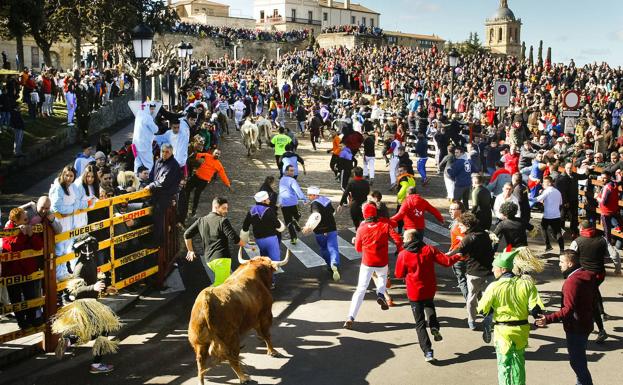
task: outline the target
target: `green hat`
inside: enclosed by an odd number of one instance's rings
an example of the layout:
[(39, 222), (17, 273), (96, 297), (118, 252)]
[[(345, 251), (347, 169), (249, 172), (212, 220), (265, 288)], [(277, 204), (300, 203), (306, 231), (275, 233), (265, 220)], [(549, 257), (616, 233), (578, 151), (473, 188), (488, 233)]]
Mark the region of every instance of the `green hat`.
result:
[(505, 251), (496, 255), (492, 265), (494, 266), (510, 270), (514, 269), (513, 268), (513, 263), (514, 259), (517, 255), (521, 249), (516, 249), (509, 251)]

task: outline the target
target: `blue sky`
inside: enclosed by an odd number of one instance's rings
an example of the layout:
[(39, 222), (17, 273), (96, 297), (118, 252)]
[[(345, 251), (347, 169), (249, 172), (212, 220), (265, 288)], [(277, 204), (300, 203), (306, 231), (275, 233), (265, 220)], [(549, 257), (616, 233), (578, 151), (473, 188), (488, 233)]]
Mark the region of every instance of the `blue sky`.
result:
[[(621, 0), (595, 0), (588, 2), (577, 0), (508, 0), (509, 6), (523, 22), (522, 34), (527, 46), (534, 45), (535, 55), (540, 40), (544, 40), (544, 55), (548, 46), (552, 47), (553, 62), (567, 62), (572, 58), (579, 64), (605, 61), (615, 66), (623, 65), (623, 5)], [(484, 19), (494, 13), (500, 3), (496, 0), (353, 0), (381, 13), (381, 27), (388, 30), (397, 30), (411, 33), (436, 34), (448, 40), (457, 41), (465, 40), (471, 31), (477, 31), (482, 40), (484, 33)], [(252, 16), (253, 0), (215, 0), (230, 5), (231, 16)]]

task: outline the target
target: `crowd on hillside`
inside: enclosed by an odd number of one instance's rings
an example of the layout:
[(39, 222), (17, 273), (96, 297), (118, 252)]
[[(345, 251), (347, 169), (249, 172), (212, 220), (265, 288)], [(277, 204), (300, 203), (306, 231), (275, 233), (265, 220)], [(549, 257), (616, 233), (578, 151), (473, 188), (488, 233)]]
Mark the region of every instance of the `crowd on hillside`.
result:
[(343, 33), (357, 35), (363, 35), (376, 36), (380, 37), (385, 35), (382, 29), (378, 27), (369, 26), (361, 25), (340, 25), (338, 26), (332, 26), (326, 27), (321, 30), (321, 33)]
[(204, 24), (180, 22), (171, 28), (171, 33), (178, 33), (198, 37), (208, 37), (225, 39), (227, 43), (235, 43), (240, 40), (283, 42), (295, 42), (307, 39), (309, 35), (309, 31), (305, 29), (299, 30), (294, 30), (285, 32), (281, 31), (266, 31), (259, 29), (238, 28), (222, 26), (217, 26)]

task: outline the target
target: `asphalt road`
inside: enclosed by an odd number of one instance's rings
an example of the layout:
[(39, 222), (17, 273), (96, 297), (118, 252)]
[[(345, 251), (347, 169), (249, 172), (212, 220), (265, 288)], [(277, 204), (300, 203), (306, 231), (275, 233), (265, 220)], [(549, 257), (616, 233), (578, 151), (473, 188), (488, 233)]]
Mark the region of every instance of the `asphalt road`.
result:
[[(342, 329), (358, 274), (359, 260), (350, 260), (342, 256), (341, 282), (333, 283), (324, 267), (307, 268), (298, 258), (293, 258), (278, 277), (273, 310), (273, 343), (284, 358), (267, 357), (264, 344), (251, 333), (243, 342), (242, 357), (247, 373), (260, 384), (449, 384), (466, 383), (484, 385), (497, 383), (495, 355), (493, 347), (482, 342), (480, 333), (468, 331), (463, 301), (449, 269), (439, 268), (436, 304), (444, 341), (432, 344), (438, 361), (433, 365), (425, 363), (413, 327), (413, 317), (402, 285), (396, 281), (391, 291), (397, 306), (381, 312), (372, 293), (367, 294), (353, 330)], [(133, 329), (123, 331), (117, 337), (121, 342), (119, 353), (105, 359), (117, 368), (110, 374), (95, 375), (89, 374), (90, 348), (74, 348), (76, 355), (59, 362), (50, 354), (32, 358), (0, 374), (0, 384), (196, 384), (196, 367), (193, 352), (187, 340), (187, 326), (191, 307), (196, 295), (208, 282), (205, 272), (199, 261), (189, 263), (182, 260), (179, 267), (187, 290), (154, 315), (145, 318), (140, 307), (123, 314), (122, 318), (143, 319)], [(249, 160), (234, 133), (224, 145), (224, 163), (232, 179), (235, 193), (228, 196), (231, 200), (230, 218), (238, 229), (251, 202), (250, 198), (265, 176), (275, 173), (273, 153), (265, 149)], [(607, 311), (614, 318), (605, 325), (612, 337), (603, 345), (589, 344), (589, 366), (596, 384), (611, 385), (621, 383), (616, 377), (623, 358), (623, 297), (619, 296), (623, 280), (610, 274), (602, 286)], [(526, 356), (528, 381), (531, 385), (572, 384), (575, 380), (568, 363), (562, 325), (533, 331)], [(328, 157), (325, 151), (312, 152), (307, 141), (301, 140), (301, 155), (305, 157), (308, 173), (300, 178), (302, 185), (317, 184), (335, 201), (339, 194), (338, 187), (326, 168)], [(556, 310), (560, 301), (558, 293), (562, 284), (556, 259), (553, 255), (548, 261), (546, 272), (537, 277), (539, 289), (549, 310)], [(220, 364), (206, 375), (208, 384), (235, 384), (239, 382), (227, 364)], [(442, 178), (433, 176), (432, 183), (421, 193), (446, 212)], [(205, 192), (198, 212), (206, 215), (212, 195), (226, 193), (219, 181)], [(347, 213), (337, 215), (341, 237), (348, 241), (353, 235)], [(378, 175), (375, 186), (385, 192), (388, 180), (385, 167), (377, 160)], [(446, 251), (448, 238), (429, 227), (427, 237), (439, 244)], [(301, 241), (318, 253), (318, 247), (312, 237), (302, 237)], [(542, 241), (535, 240), (535, 249), (542, 249)], [(321, 149), (328, 149), (329, 143), (323, 143)], [(392, 202), (394, 198), (388, 194), (387, 201)]]

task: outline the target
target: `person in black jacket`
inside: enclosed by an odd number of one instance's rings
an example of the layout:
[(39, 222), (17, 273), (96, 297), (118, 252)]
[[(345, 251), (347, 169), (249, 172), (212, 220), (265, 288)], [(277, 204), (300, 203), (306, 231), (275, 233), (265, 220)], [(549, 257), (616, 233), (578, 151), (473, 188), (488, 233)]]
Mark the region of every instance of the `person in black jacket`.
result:
[(566, 163), (564, 167), (564, 172), (560, 174), (555, 181), (555, 187), (561, 192), (563, 205), (561, 215), (563, 222), (563, 228), (566, 218), (568, 217), (570, 221), (569, 229), (572, 235), (572, 238), (576, 238), (579, 233), (578, 209), (579, 201), (578, 192), (579, 180), (586, 179), (587, 175), (580, 176), (574, 172), (572, 163)]
[(529, 198), (528, 193), (529, 193), (527, 185), (523, 181), (522, 177), (520, 173), (516, 173), (512, 175), (513, 195), (518, 199), (519, 203), (519, 209), (521, 214), (520, 219), (525, 225), (528, 231), (532, 231), (534, 227), (530, 222), (531, 214), (531, 210)]
[(199, 234), (203, 243), (203, 264), (209, 277), (212, 282), (212, 286), (217, 286), (224, 282), (227, 277), (231, 274), (231, 262), (230, 243), (242, 247), (246, 244), (237, 234), (227, 217), (228, 209), (228, 203), (227, 199), (220, 197), (216, 197), (212, 202), (212, 210), (209, 214), (198, 219), (190, 226), (186, 230), (184, 234), (185, 243), (187, 250), (186, 260), (193, 261), (196, 257), (193, 246), (192, 239), (195, 235)]
[[(260, 255), (267, 256), (273, 261), (280, 261), (281, 258), (279, 233), (285, 230), (285, 225), (278, 220), (276, 210), (271, 205), (269, 194), (265, 191), (259, 191), (254, 196), (256, 204), (251, 207), (243, 222), (240, 238), (245, 242), (249, 242), (249, 230), (252, 225), (255, 241), (259, 249)], [(275, 276), (273, 275), (273, 289)]]
[(504, 250), (510, 244), (512, 248), (528, 246), (527, 235), (527, 230), (525, 224), (519, 219), (516, 216), (519, 207), (513, 202), (508, 201), (502, 204), (499, 210), (504, 219), (498, 223), (494, 231), (495, 235), (504, 239), (504, 243), (498, 243), (498, 246), (503, 246), (497, 250)]
[(182, 177), (181, 168), (173, 156), (173, 148), (169, 143), (164, 143), (161, 147), (161, 157), (155, 164), (150, 175), (152, 182), (144, 188), (152, 192), (151, 202), (153, 206), (152, 213), (152, 217), (154, 221), (153, 236), (154, 243), (160, 242), (164, 237), (164, 222), (166, 211), (171, 205), (179, 190), (180, 181)]
[(367, 179), (369, 179), (370, 185), (373, 185), (375, 174), (375, 145), (376, 139), (372, 131), (364, 131), (363, 136), (364, 136), (363, 147), (364, 151), (363, 164), (363, 176)]
[(356, 229), (363, 220), (362, 205), (367, 202), (367, 197), (370, 191), (370, 183), (363, 178), (363, 170), (359, 167), (355, 167), (353, 170), (354, 177), (351, 179), (343, 193), (340, 203), (341, 206), (350, 205), (350, 216)]
[(472, 196), (473, 206), (470, 211), (475, 215), (478, 221), (480, 229), (484, 231), (491, 229), (492, 219), (492, 199), (490, 191), (483, 186), (484, 180), (484, 176), (477, 174), (472, 174), (472, 183), (474, 187), (472, 191)]
[(460, 229), (465, 235), (457, 248), (450, 251), (447, 255), (461, 254), (467, 257), (466, 264), (466, 275), (468, 292), (467, 299), (468, 325), (471, 330), (476, 330), (476, 326), (475, 322), (477, 314), (477, 305), (479, 296), (483, 293), (487, 285), (491, 282), (492, 272), (492, 264), (494, 257), (494, 252), (491, 240), (488, 234), (480, 229), (477, 218), (474, 214), (468, 212), (461, 215), (458, 221)]

